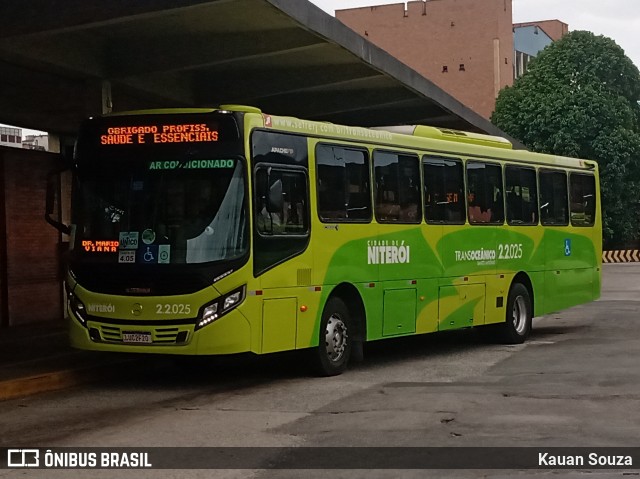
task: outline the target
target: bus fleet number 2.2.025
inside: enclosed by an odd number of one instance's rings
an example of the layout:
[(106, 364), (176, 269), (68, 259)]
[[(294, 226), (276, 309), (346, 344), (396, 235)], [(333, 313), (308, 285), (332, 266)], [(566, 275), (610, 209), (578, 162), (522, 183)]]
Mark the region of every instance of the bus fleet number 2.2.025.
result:
[(161, 315), (168, 315), (172, 314), (175, 315), (179, 315), (183, 314), (186, 315), (191, 314), (191, 305), (179, 303), (179, 304), (166, 304), (156, 304), (156, 314)]
[(498, 246), (499, 252), (498, 259), (502, 259), (506, 260), (513, 259), (520, 259), (523, 255), (522, 244), (499, 244)]

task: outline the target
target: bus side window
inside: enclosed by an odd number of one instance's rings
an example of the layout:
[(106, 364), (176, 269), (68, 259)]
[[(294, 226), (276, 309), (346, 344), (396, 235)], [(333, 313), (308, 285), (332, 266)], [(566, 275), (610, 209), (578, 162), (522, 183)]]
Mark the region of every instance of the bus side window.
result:
[(534, 225), (538, 223), (538, 205), (536, 175), (535, 168), (517, 167), (509, 165), (505, 170), (506, 192), (507, 220), (508, 224), (515, 225)]
[(569, 224), (568, 205), (567, 177), (565, 172), (556, 170), (545, 170), (541, 169), (539, 172), (540, 196), (540, 207), (541, 223), (544, 225), (565, 226)]
[(427, 223), (464, 224), (465, 218), (464, 183), (462, 161), (456, 159), (424, 156), (423, 161), (424, 187), (424, 200), (425, 218)]
[(571, 215), (571, 223), (575, 226), (593, 226), (595, 222), (595, 215), (596, 209), (595, 198), (595, 177), (592, 175), (571, 173), (570, 179)]
[(467, 191), (469, 224), (481, 224), (485, 223), (500, 224), (504, 222), (504, 199), (502, 191), (502, 171), (500, 165), (471, 161), (467, 162)]
[(417, 223), (421, 222), (420, 177), (418, 156), (376, 150), (373, 155), (373, 160), (375, 176), (375, 212), (377, 221), (384, 223)]
[(333, 145), (319, 144), (316, 148), (318, 211), (318, 215), (323, 222), (369, 222), (371, 218), (371, 203), (368, 152), (363, 149), (349, 148)]
[(256, 210), (256, 224), (258, 232), (263, 235), (294, 235), (307, 234), (309, 227), (309, 223), (307, 215), (307, 207), (305, 203), (306, 193), (306, 175), (301, 171), (259, 165), (255, 172)]

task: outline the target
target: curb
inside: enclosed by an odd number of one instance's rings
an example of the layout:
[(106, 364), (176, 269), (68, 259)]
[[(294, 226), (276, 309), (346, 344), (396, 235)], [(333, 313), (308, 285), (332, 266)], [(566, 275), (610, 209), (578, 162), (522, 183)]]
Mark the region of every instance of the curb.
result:
[(103, 381), (117, 376), (122, 377), (121, 366), (135, 363), (135, 359), (129, 359), (108, 363), (103, 363), (81, 368), (63, 369), (4, 380), (0, 380), (0, 401), (25, 397), (41, 393), (57, 391), (97, 381)]

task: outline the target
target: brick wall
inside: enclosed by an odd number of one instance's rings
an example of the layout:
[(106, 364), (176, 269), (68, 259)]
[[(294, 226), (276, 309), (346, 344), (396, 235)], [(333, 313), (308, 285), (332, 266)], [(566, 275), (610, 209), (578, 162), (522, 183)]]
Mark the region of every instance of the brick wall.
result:
[(543, 29), (543, 30), (551, 39), (555, 41), (560, 39), (569, 32), (569, 26), (565, 23), (558, 20), (547, 20), (545, 21), (530, 22), (524, 23), (520, 23), (514, 24), (514, 27), (537, 26)]
[(431, 0), (407, 2), (407, 10), (403, 3), (336, 11), (336, 17), (352, 29), (426, 77), (470, 108), (487, 118), (494, 112), (496, 94), (502, 87), (513, 84), (513, 53), (512, 0)]
[(59, 254), (60, 234), (45, 222), (44, 216), (47, 173), (59, 165), (59, 156), (48, 153), (1, 147), (0, 152), (1, 183), (0, 187), (3, 213), (0, 217), (3, 224), (0, 228), (4, 233), (4, 241), (0, 238), (2, 278), (0, 298), (1, 324), (7, 326), (36, 322), (62, 320), (60, 263)]

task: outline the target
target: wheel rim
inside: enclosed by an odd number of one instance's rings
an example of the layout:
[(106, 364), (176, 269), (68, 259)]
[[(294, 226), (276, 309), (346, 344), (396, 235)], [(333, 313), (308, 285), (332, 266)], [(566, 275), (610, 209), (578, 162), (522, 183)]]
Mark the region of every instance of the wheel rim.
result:
[(337, 362), (343, 357), (348, 338), (346, 325), (338, 315), (334, 313), (329, 317), (326, 328), (325, 337), (326, 350), (328, 359), (332, 362)]
[(512, 319), (514, 328), (518, 335), (522, 335), (525, 331), (527, 326), (527, 319), (528, 313), (526, 304), (525, 300), (523, 296), (516, 296), (513, 307), (513, 314)]

